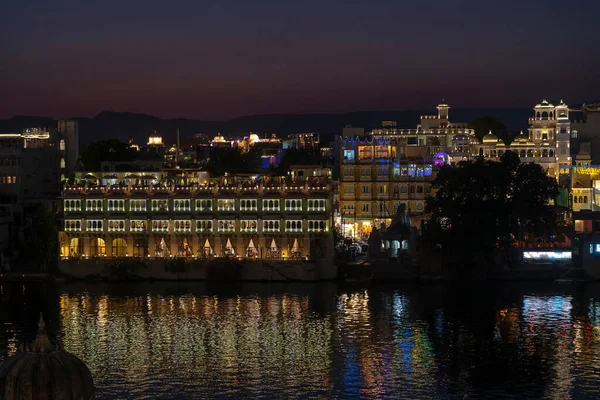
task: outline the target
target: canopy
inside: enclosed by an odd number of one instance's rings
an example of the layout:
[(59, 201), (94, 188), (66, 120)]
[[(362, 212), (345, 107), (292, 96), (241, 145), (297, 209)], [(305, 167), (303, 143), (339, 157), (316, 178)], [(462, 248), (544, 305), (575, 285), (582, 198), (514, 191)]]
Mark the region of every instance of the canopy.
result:
[(270, 246), (271, 249), (278, 249), (278, 248), (274, 239), (273, 238)]
[(299, 251), (299, 248), (297, 239), (294, 239), (294, 242), (291, 250), (292, 252), (296, 252)]
[(248, 246), (248, 250), (249, 249), (257, 250), (252, 239), (251, 238)]
[(226, 248), (232, 250), (233, 250), (233, 247), (232, 247), (230, 239), (227, 239)]

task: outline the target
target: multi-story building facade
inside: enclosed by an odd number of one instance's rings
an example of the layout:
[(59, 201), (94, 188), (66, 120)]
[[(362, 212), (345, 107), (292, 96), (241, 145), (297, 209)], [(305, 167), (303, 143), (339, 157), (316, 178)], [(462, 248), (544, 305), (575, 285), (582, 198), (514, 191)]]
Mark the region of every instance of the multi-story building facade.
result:
[(176, 257), (197, 258), (230, 257), (272, 259), (301, 259), (322, 257), (327, 238), (331, 233), (331, 187), (326, 178), (293, 179), (283, 180), (277, 178), (241, 181), (229, 176), (214, 184), (182, 186), (66, 186), (63, 192), (64, 228), (59, 234), (61, 258), (87, 257)]
[(572, 158), (570, 152), (570, 129), (569, 110), (567, 105), (561, 101), (556, 106), (544, 100), (534, 107), (534, 116), (529, 119), (529, 128), (527, 136), (522, 133), (518, 136), (508, 145), (491, 132), (484, 136), (482, 143), (477, 145), (473, 154), (497, 160), (507, 151), (512, 151), (519, 155), (522, 162), (533, 162), (541, 165), (547, 172), (551, 176), (568, 181), (571, 171)]
[[(427, 149), (427, 154), (434, 155), (440, 153), (450, 154), (454, 152), (456, 147), (456, 137), (461, 137), (462, 141), (466, 140), (468, 145), (476, 143), (475, 133), (468, 123), (452, 123), (449, 119), (449, 114), (450, 106), (443, 101), (436, 107), (438, 111), (437, 115), (425, 115), (420, 117), (420, 124), (415, 128), (406, 129), (404, 128), (398, 128), (396, 123), (392, 121), (384, 121), (381, 128), (372, 130), (371, 135), (374, 139), (383, 140), (389, 139), (395, 142), (397, 146), (406, 147), (423, 147)], [(463, 159), (462, 155), (459, 159)]]
[(60, 192), (60, 183), (68, 173), (67, 160), (74, 165), (77, 155), (77, 136), (76, 124), (71, 121), (59, 121), (59, 128), (65, 128), (70, 134), (64, 134), (62, 130), (37, 128), (27, 129), (20, 133), (0, 133), (0, 207), (4, 212), (3, 220), (8, 228), (0, 241), (0, 251), (6, 248), (15, 248), (17, 239), (23, 240), (23, 225), (26, 219), (25, 211), (28, 205), (41, 204), (49, 208), (53, 207)]
[(338, 223), (344, 236), (363, 240), (367, 239), (373, 227), (379, 227), (383, 224), (389, 225), (401, 204), (410, 212), (414, 223), (418, 224), (423, 215), (426, 197), (431, 193), (431, 183), (434, 178), (437, 167), (434, 160), (434, 156), (426, 154), (427, 149), (421, 146), (422, 155), (406, 155), (403, 144), (398, 144), (389, 138), (385, 139), (365, 138), (341, 138), (341, 160), (339, 182), (339, 192), (340, 202)]

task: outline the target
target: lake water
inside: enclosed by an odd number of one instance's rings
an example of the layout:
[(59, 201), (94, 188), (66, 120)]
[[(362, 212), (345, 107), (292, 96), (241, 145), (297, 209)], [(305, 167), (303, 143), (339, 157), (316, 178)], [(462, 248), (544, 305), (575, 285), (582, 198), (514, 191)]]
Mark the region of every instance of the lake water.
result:
[(98, 399), (277, 398), (435, 398), (600, 398), (600, 285), (519, 284), (453, 287), (435, 286), (371, 286), (364, 288), (339, 287), (333, 284), (244, 284), (219, 287), (205, 283), (89, 284), (79, 283), (64, 285), (4, 285), (0, 287), (0, 361), (14, 352), (21, 341), (34, 338), (39, 312), (43, 310), (49, 330), (63, 341), (65, 348), (80, 357), (94, 374)]

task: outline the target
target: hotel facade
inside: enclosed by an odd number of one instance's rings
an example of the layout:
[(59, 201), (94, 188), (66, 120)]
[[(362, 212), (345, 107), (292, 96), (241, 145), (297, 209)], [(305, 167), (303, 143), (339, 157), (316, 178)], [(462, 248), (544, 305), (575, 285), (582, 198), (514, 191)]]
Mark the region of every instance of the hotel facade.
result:
[(432, 194), (432, 182), (440, 166), (472, 157), (472, 148), (477, 142), (474, 131), (465, 123), (450, 123), (449, 118), (449, 105), (443, 102), (437, 106), (438, 114), (421, 116), (420, 123), (415, 130), (398, 128), (395, 122), (384, 121), (381, 128), (373, 130), (370, 134), (353, 137), (345, 134), (340, 138), (339, 213), (338, 223), (344, 236), (366, 241), (374, 226), (378, 228), (384, 223), (388, 227), (401, 204), (410, 214), (414, 226), (419, 226), (424, 217), (425, 199)]
[(236, 180), (230, 177), (218, 183), (175, 186), (110, 185), (106, 186), (65, 186), (63, 193), (64, 228), (59, 234), (61, 259), (102, 257), (107, 258), (133, 257), (142, 258), (167, 258), (176, 257), (210, 259), (219, 257), (265, 259), (314, 259), (322, 257), (326, 240), (331, 234), (331, 188), (325, 177), (292, 181), (276, 178), (257, 180)]

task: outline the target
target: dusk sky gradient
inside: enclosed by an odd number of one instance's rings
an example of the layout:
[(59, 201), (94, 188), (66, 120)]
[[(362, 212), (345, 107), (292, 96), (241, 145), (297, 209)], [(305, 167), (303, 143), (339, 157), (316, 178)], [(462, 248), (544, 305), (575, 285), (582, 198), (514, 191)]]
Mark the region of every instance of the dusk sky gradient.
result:
[(59, 118), (93, 116), (103, 110), (141, 112), (163, 117), (180, 117), (215, 120), (251, 114), (356, 111), (402, 109), (432, 109), (443, 98), (454, 107), (531, 107), (543, 97), (574, 103), (600, 99), (599, 0), (579, 0), (575, 2), (511, 0), (495, 2), (477, 0), (383, 1), (266, 1), (230, 0), (208, 1), (89, 1), (5, 0), (0, 3), (0, 119), (18, 115), (39, 115)]

